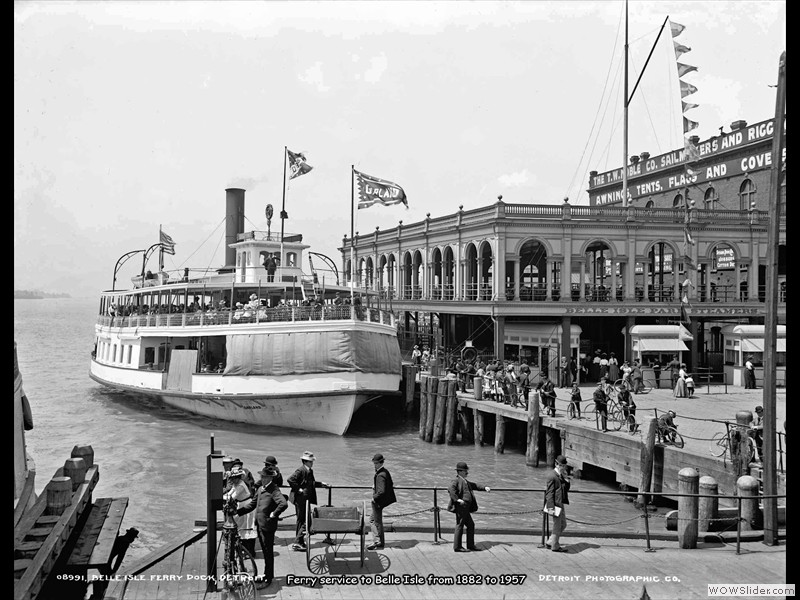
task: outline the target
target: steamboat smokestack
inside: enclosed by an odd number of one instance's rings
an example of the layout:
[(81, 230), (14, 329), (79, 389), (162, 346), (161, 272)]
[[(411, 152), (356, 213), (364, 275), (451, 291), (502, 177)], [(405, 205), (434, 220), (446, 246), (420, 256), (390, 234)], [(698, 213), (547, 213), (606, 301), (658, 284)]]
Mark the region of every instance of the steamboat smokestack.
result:
[(238, 234), (244, 233), (244, 210), (245, 190), (238, 188), (226, 188), (226, 233), (225, 270), (235, 270), (236, 264), (236, 250), (229, 245), (236, 243)]

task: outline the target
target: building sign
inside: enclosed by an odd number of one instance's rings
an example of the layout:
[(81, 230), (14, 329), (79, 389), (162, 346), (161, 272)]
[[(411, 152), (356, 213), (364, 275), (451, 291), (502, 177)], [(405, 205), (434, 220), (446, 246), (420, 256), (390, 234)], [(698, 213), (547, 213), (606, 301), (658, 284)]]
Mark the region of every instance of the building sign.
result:
[[(614, 315), (658, 315), (673, 316), (679, 314), (680, 310), (679, 306), (669, 307), (651, 307), (647, 306), (635, 307), (570, 307), (565, 310), (565, 314), (591, 314)], [(756, 316), (763, 315), (763, 310), (756, 308), (747, 308), (703, 307), (693, 306), (687, 309), (689, 316)]]
[[(723, 178), (735, 176), (771, 168), (772, 164), (771, 151), (763, 151), (740, 158), (723, 161), (695, 169), (692, 175), (681, 173), (675, 175), (635, 182), (629, 182), (628, 189), (628, 196), (630, 200), (673, 190), (680, 190), (687, 187)], [(598, 193), (590, 193), (590, 205), (605, 205), (622, 201), (622, 188), (613, 191)], [(786, 152), (784, 147), (782, 159), (785, 164)]]
[(715, 250), (715, 264), (714, 268), (718, 270), (732, 270), (735, 266), (735, 257), (733, 249), (728, 247), (718, 247)]
[[(709, 157), (770, 138), (773, 134), (773, 118), (736, 131), (704, 141), (696, 146), (701, 160)], [(669, 169), (685, 162), (685, 151), (681, 149), (641, 161), (628, 166), (628, 177), (633, 178), (655, 173)], [(590, 189), (611, 184), (622, 181), (622, 168), (602, 173), (590, 178)], [(784, 120), (784, 134), (786, 128)]]

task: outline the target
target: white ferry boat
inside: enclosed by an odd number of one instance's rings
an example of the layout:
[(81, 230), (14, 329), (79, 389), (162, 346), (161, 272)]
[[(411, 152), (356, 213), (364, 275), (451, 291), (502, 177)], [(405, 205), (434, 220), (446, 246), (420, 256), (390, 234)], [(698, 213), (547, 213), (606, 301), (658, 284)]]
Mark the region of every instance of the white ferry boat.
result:
[[(354, 413), (366, 402), (382, 395), (399, 393), (401, 362), (395, 317), (376, 295), (342, 286), (333, 270), (322, 274), (312, 267), (310, 275), (303, 273), (301, 266), (307, 246), (300, 235), (244, 231), (244, 189), (226, 189), (226, 265), (209, 274), (203, 273), (196, 277), (187, 268), (177, 277), (163, 271), (133, 276), (133, 289), (105, 291), (101, 294), (90, 373), (93, 380), (120, 391), (158, 397), (171, 406), (208, 417), (262, 425), (344, 434)], [(263, 266), (270, 254), (280, 258), (280, 266), (272, 274)]]

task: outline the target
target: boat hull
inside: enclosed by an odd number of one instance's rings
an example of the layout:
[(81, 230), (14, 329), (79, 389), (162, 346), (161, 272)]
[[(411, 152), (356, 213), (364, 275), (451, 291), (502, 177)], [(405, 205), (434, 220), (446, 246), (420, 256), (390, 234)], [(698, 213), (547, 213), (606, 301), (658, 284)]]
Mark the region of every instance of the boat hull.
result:
[[(322, 383), (329, 387), (331, 382), (308, 380), (283, 381), (265, 380), (258, 386), (252, 377), (238, 383), (248, 389), (248, 393), (211, 393), (182, 390), (158, 389), (162, 374), (158, 372), (140, 371), (141, 379), (132, 370), (115, 368), (92, 361), (90, 375), (93, 380), (115, 390), (135, 395), (158, 398), (168, 405), (192, 413), (212, 418), (249, 424), (329, 433), (339, 435), (346, 433), (354, 413), (367, 401), (381, 395), (396, 395), (398, 391), (388, 388), (363, 389), (365, 382), (357, 378), (360, 374), (346, 374), (354, 379), (349, 383), (339, 381), (336, 385), (339, 389), (314, 390)], [(202, 375), (200, 381), (206, 386), (215, 379), (223, 379), (222, 375)], [(236, 385), (235, 378), (225, 377), (226, 383)], [(258, 387), (279, 392), (271, 393), (257, 391)], [(373, 376), (371, 383), (377, 382)]]

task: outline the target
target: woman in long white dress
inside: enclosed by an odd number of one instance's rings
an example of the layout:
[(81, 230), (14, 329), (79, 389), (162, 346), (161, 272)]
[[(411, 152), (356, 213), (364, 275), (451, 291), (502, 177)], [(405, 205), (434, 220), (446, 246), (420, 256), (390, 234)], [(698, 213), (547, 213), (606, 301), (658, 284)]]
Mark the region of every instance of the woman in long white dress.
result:
[[(237, 508), (241, 508), (243, 504), (251, 498), (251, 492), (244, 480), (244, 471), (240, 465), (234, 465), (231, 469), (228, 476), (229, 488), (225, 491), (224, 496), (225, 502), (232, 496), (237, 502)], [(251, 511), (247, 514), (234, 516), (234, 520), (237, 525), (239, 535), (243, 542), (243, 545), (250, 551), (251, 555), (255, 556), (255, 546), (257, 535), (255, 527), (255, 521), (256, 511)]]

